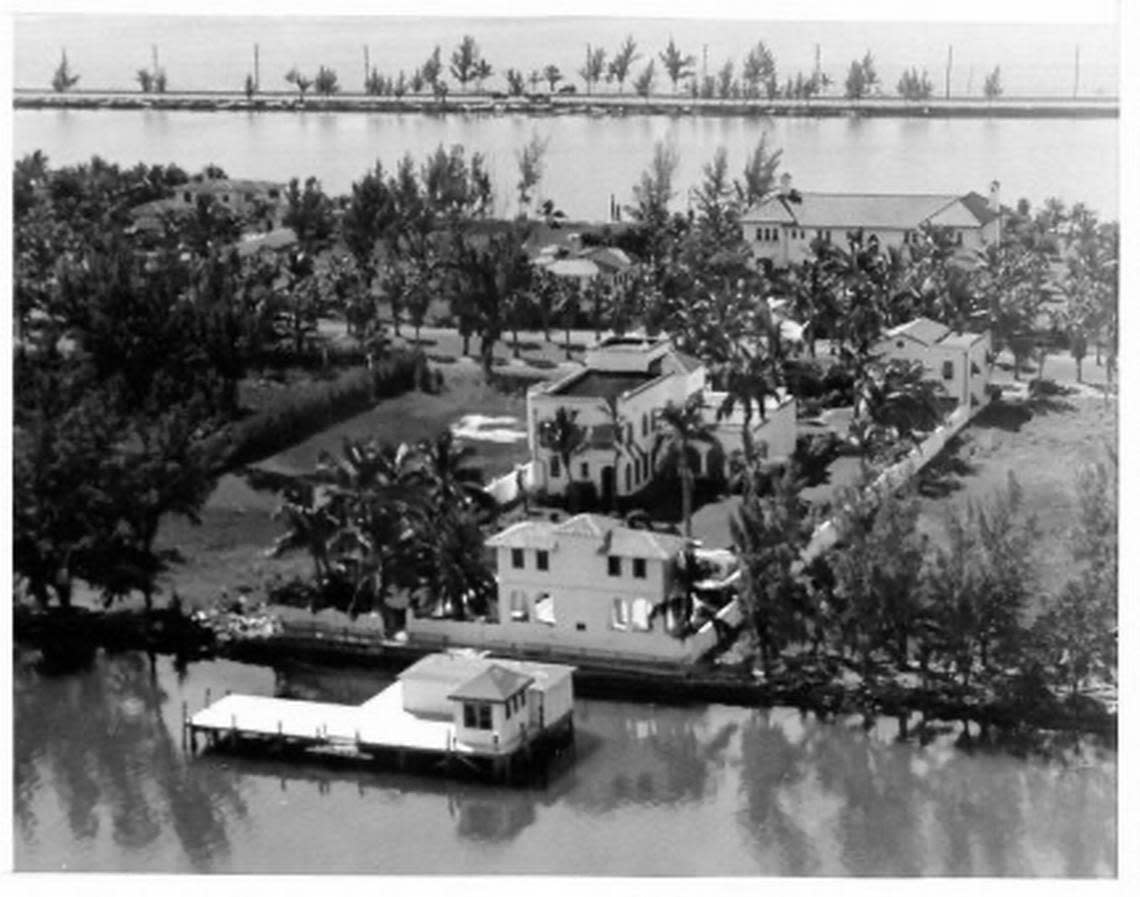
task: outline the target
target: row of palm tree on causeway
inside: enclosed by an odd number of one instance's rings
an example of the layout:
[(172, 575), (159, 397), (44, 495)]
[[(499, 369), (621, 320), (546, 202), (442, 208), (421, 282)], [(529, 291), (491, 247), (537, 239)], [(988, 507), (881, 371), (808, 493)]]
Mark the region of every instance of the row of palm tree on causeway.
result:
[(472, 462), (473, 448), (458, 444), (448, 430), (414, 445), (347, 440), (340, 454), (322, 453), (314, 470), (296, 477), (252, 470), (247, 474), (253, 486), (273, 490), (283, 497), (278, 514), (287, 528), (268, 553), (273, 557), (304, 550), (314, 562), (311, 582), (294, 581), (274, 596), (276, 600), (307, 604), (312, 611), (331, 606), (351, 615), (378, 612), (389, 629), (399, 628), (402, 613), (411, 606), (418, 613), (441, 614), (460, 619), (488, 614), (495, 595), (494, 577), (483, 550), (483, 527), (495, 518), (495, 504), (484, 490), (482, 473)]

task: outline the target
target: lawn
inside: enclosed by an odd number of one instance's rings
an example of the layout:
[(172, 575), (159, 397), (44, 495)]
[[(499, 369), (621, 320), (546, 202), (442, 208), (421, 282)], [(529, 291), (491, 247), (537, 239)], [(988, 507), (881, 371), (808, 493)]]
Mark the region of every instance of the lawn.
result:
[(1076, 479), (1081, 468), (1105, 456), (1105, 447), (1117, 439), (1117, 402), (1105, 403), (1102, 398), (1076, 395), (1057, 400), (1051, 409), (1041, 409), (1031, 414), (1013, 405), (996, 405), (977, 417), (948, 448), (924, 482), (919, 527), (938, 544), (945, 544), (947, 516), (965, 508), (968, 502), (988, 502), (1006, 483), (1012, 472), (1023, 490), (1026, 511), (1034, 516), (1039, 533), (1037, 554), (1041, 595), (1056, 593), (1065, 583), (1070, 573), (1069, 535), (1077, 520)]
[[(202, 511), (200, 527), (174, 516), (163, 521), (159, 537), (160, 547), (177, 548), (186, 560), (174, 568), (164, 584), (164, 594), (175, 588), (185, 603), (196, 606), (211, 604), (225, 590), (232, 596), (244, 589), (258, 594), (264, 581), (278, 575), (286, 578), (310, 571), (310, 560), (301, 554), (275, 560), (264, 555), (282, 529), (272, 516), (279, 503), (276, 495), (251, 489), (240, 474), (224, 475)], [(524, 433), (525, 397), (502, 392), (484, 382), (482, 373), (474, 363), (463, 362), (444, 366), (445, 390), (437, 395), (413, 392), (382, 401), (370, 410), (331, 427), (259, 463), (258, 467), (285, 473), (300, 473), (313, 468), (321, 451), (339, 452), (345, 439), (377, 438), (391, 443), (414, 442), (431, 437), (467, 415), (482, 415), (496, 421), (493, 433)], [(488, 479), (505, 472), (527, 457), (526, 439), (469, 442), (477, 449), (474, 460)]]

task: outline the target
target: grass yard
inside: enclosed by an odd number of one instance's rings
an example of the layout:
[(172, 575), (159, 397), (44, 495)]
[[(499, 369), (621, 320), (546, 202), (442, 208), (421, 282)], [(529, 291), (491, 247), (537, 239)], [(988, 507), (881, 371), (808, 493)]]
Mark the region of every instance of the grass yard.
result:
[[(239, 474), (224, 475), (203, 509), (200, 527), (174, 516), (164, 520), (159, 537), (160, 547), (179, 549), (186, 562), (175, 566), (163, 584), (164, 596), (175, 588), (187, 606), (209, 606), (225, 589), (231, 596), (244, 589), (257, 594), (265, 581), (275, 576), (289, 577), (310, 572), (311, 563), (303, 553), (280, 559), (264, 556), (282, 529), (272, 516), (279, 503), (276, 495), (251, 489)], [(506, 394), (485, 383), (481, 371), (471, 362), (444, 366), (446, 389), (438, 395), (413, 392), (379, 402), (372, 410), (337, 424), (265, 460), (256, 466), (290, 474), (312, 470), (321, 451), (339, 453), (345, 438), (364, 439), (374, 437), (394, 443), (414, 442), (433, 436), (465, 415), (479, 414), (492, 418), (513, 418), (524, 432), (525, 397)], [(475, 460), (489, 479), (508, 470), (528, 456), (524, 439), (511, 442), (471, 441), (476, 450)]]
[(995, 405), (972, 421), (924, 479), (919, 527), (937, 543), (944, 543), (948, 516), (965, 508), (968, 502), (986, 502), (1004, 487), (1012, 471), (1023, 491), (1026, 510), (1035, 517), (1039, 533), (1037, 553), (1042, 594), (1054, 594), (1065, 584), (1070, 572), (1069, 534), (1077, 520), (1076, 479), (1081, 468), (1105, 457), (1105, 447), (1117, 439), (1117, 405), (1091, 396), (1076, 395), (1057, 399), (1050, 409), (1030, 413), (1013, 405)]

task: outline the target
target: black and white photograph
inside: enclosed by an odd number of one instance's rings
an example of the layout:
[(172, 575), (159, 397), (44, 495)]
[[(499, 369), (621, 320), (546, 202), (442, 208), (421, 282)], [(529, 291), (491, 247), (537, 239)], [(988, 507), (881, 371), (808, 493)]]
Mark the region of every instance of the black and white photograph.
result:
[(511, 3), (147, 5), (16, 2), (9, 10), (11, 183), (3, 191), (9, 309), (11, 652), (8, 882), (43, 889), (155, 879), (182, 890), (207, 873), (229, 888), (337, 889), (342, 875), (370, 894), (405, 885), (525, 889), (663, 884), (704, 889), (906, 879), (1120, 886), (1133, 871), (1118, 753), (1119, 692), (1127, 693), (1118, 553), (1130, 374), (1121, 336), (1121, 224), (1136, 158), (1125, 151), (1129, 67), (1120, 3), (638, 3), (529, 7)]

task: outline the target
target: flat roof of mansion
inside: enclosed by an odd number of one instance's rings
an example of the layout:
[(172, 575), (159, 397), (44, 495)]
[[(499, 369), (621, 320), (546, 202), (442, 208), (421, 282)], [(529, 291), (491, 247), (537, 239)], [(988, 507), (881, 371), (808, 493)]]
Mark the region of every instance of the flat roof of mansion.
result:
[(618, 372), (590, 370), (583, 375), (552, 389), (550, 394), (575, 397), (613, 399), (628, 391), (660, 377), (660, 373), (640, 371)]

